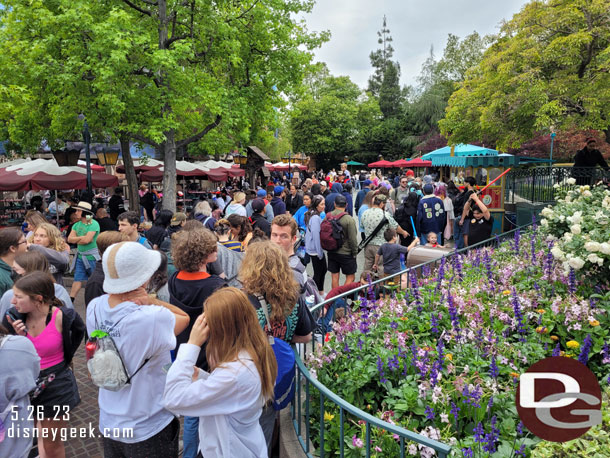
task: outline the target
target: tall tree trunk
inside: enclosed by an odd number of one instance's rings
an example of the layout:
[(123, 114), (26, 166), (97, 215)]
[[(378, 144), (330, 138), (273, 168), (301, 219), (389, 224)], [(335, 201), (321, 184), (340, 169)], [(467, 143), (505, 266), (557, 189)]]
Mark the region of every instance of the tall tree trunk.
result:
[(125, 135), (121, 135), (120, 140), (120, 144), (123, 160), (128, 189), (127, 197), (129, 201), (129, 210), (134, 211), (139, 214), (139, 202), (138, 183), (133, 160), (130, 153), (130, 138)]
[(176, 212), (176, 187), (177, 183), (176, 170), (176, 151), (175, 132), (172, 130), (166, 133), (166, 140), (161, 145), (164, 156), (163, 191), (163, 199), (162, 208)]

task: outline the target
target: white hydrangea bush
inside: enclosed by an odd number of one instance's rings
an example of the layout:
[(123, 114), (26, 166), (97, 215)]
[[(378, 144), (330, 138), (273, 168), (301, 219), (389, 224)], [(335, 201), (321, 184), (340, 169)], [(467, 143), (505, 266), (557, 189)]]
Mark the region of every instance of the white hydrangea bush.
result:
[(542, 218), (541, 223), (542, 229), (547, 235), (547, 240), (553, 243), (552, 253), (555, 259), (562, 263), (563, 268), (568, 273), (571, 267), (582, 274), (587, 273), (599, 278), (607, 278), (610, 274), (610, 190), (605, 186), (601, 185), (593, 186), (576, 186), (575, 181), (572, 177), (567, 183), (572, 186), (566, 190), (556, 189), (556, 205), (544, 208), (541, 213)]

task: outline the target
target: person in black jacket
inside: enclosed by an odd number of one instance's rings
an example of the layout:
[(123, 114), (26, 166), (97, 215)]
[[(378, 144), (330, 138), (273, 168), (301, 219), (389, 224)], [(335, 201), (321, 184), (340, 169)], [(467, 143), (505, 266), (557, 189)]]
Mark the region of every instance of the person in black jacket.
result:
[(252, 209), (253, 213), (251, 219), (253, 229), (261, 229), (269, 239), (271, 236), (271, 226), (264, 215), (265, 215), (265, 208), (266, 206), (264, 200), (260, 198), (257, 198), (252, 201)]
[(110, 217), (116, 222), (118, 222), (118, 216), (125, 211), (123, 196), (123, 191), (122, 187), (115, 188), (113, 196), (110, 197), (109, 201), (108, 206)]
[[(183, 230), (175, 234), (172, 239), (171, 254), (177, 271), (170, 278), (168, 282), (170, 298), (170, 303), (178, 307), (188, 314), (190, 318), (189, 326), (176, 336), (177, 341), (176, 352), (180, 344), (188, 342), (192, 327), (196, 320), (204, 311), (204, 302), (215, 291), (226, 286), (226, 282), (218, 276), (208, 273), (207, 264), (217, 260), (217, 249), (216, 238), (211, 231), (201, 227), (190, 230)], [(188, 417), (184, 418), (184, 427), (183, 440), (185, 457), (192, 452), (197, 453), (199, 441), (198, 431), (199, 417)], [(206, 344), (204, 343), (197, 359), (196, 366), (209, 372), (209, 366), (206, 356)]]
[(596, 147), (597, 143), (595, 138), (590, 137), (587, 138), (585, 147), (577, 152), (574, 158), (573, 175), (576, 179), (576, 185), (582, 185), (591, 184), (592, 172), (585, 170), (578, 171), (579, 168), (594, 168), (598, 165), (608, 172), (610, 169), (602, 154)]
[(37, 386), (32, 395), (32, 405), (37, 413), (36, 418), (38, 426), (50, 434), (39, 437), (39, 445), (50, 456), (63, 456), (65, 451), (59, 430), (68, 426), (62, 415), (57, 415), (58, 409), (71, 411), (81, 402), (75, 377), (69, 365), (84, 336), (85, 326), (81, 318), (74, 310), (63, 307), (61, 301), (55, 297), (55, 289), (52, 276), (43, 272), (33, 272), (17, 280), (13, 288), (14, 294), (12, 301), (14, 305), (3, 319), (3, 326), (10, 330), (12, 334), (28, 337), (32, 342), (40, 358), (41, 370), (37, 382)]
[(286, 210), (292, 215), (303, 205), (303, 199), (302, 195), (298, 192), (297, 188), (294, 184), (290, 184), (290, 191), (285, 201), (286, 206)]

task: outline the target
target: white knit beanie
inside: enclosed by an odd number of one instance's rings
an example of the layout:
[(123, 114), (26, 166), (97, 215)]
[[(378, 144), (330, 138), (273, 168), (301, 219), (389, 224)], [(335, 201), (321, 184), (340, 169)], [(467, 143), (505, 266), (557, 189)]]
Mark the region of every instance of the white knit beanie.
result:
[(119, 294), (135, 290), (146, 283), (152, 276), (159, 267), (161, 262), (161, 256), (159, 252), (145, 248), (144, 246), (136, 242), (121, 242), (112, 245), (106, 249), (103, 255), (103, 269), (105, 277), (103, 286), (106, 293), (113, 294)]

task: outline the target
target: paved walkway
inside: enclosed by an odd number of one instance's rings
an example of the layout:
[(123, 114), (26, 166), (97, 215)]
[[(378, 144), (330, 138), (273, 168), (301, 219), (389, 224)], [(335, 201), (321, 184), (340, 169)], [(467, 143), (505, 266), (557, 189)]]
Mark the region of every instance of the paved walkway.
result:
[[(90, 425), (95, 429), (95, 433), (99, 434), (97, 428), (99, 419), (98, 396), (98, 389), (88, 378), (88, 373), (86, 365), (85, 350), (85, 342), (83, 342), (76, 353), (74, 360), (74, 370), (81, 398), (81, 403), (71, 412), (69, 426), (72, 428), (85, 428), (89, 430)], [(70, 438), (66, 444), (66, 458), (99, 458), (103, 457), (103, 452), (102, 443), (100, 438)], [(75, 308), (84, 321), (86, 317), (84, 302), (84, 288), (77, 294)], [(66, 279), (66, 285), (71, 284), (71, 279)], [(69, 292), (69, 286), (67, 288)]]

